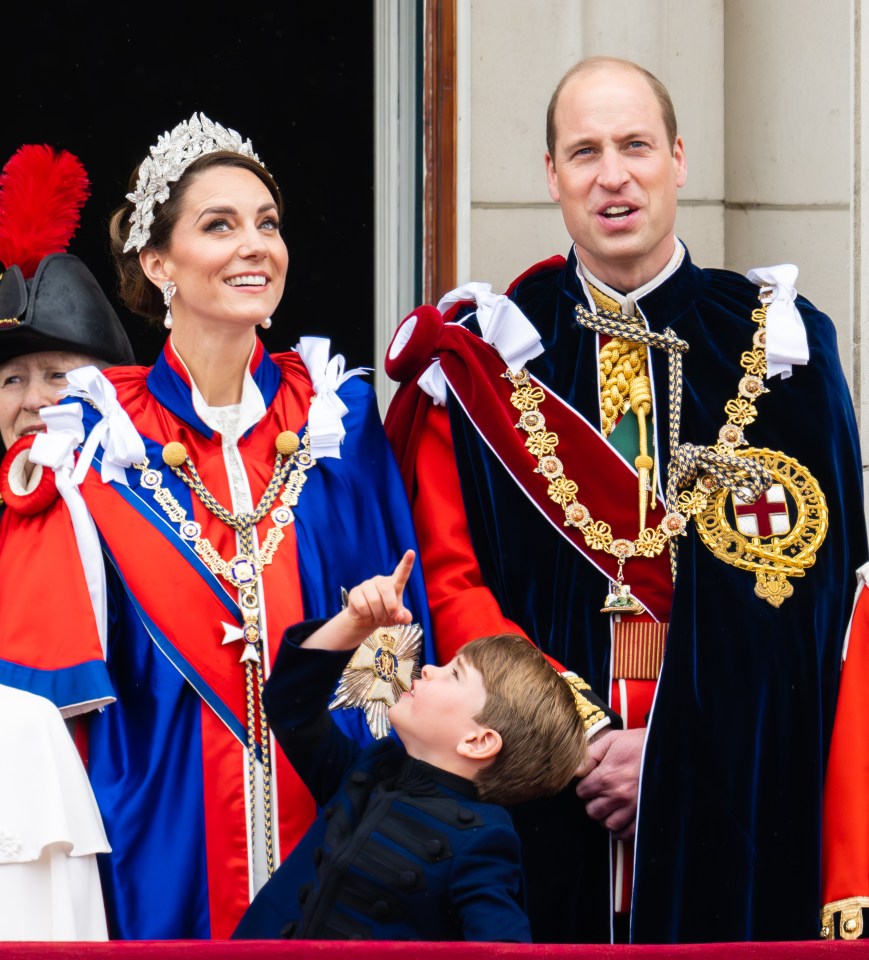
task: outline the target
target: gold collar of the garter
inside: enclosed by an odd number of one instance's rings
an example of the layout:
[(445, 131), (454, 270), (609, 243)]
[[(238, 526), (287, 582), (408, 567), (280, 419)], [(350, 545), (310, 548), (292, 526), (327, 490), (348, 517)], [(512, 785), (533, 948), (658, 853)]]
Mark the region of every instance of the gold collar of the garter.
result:
[[(759, 305), (750, 316), (756, 327), (750, 348), (739, 359), (745, 372), (737, 385), (737, 396), (725, 404), (726, 419), (714, 444), (703, 446), (679, 442), (683, 386), (682, 359), (690, 346), (667, 327), (661, 334), (616, 311), (600, 309), (594, 314), (578, 302), (575, 309), (579, 324), (600, 334), (666, 351), (668, 362), (668, 428), (670, 461), (665, 495), (666, 514), (656, 528), (639, 524), (636, 539), (615, 538), (608, 522), (594, 519), (581, 501), (579, 483), (565, 476), (556, 450), (561, 438), (545, 428), (545, 417), (540, 408), (546, 394), (530, 380), (527, 370), (503, 374), (515, 387), (510, 402), (522, 413), (516, 427), (529, 433), (524, 444), (538, 461), (534, 469), (548, 481), (547, 495), (564, 509), (565, 524), (579, 529), (590, 549), (607, 551), (619, 562), (619, 575), (603, 608), (605, 612), (620, 613), (642, 611), (623, 579), (624, 564), (632, 557), (653, 557), (669, 545), (672, 578), (677, 570), (677, 537), (685, 532), (688, 519), (693, 519), (702, 541), (719, 559), (756, 574), (755, 594), (777, 607), (794, 592), (788, 578), (804, 576), (825, 537), (828, 525), (825, 499), (815, 478), (796, 461), (778, 452), (748, 446), (743, 430), (757, 419), (756, 400), (769, 391), (764, 382), (766, 371), (765, 335), (768, 290), (761, 288)], [(756, 503), (757, 532), (742, 522)], [(787, 514), (786, 492), (794, 503), (797, 515), (793, 524)], [(779, 517), (769, 533), (760, 522)]]

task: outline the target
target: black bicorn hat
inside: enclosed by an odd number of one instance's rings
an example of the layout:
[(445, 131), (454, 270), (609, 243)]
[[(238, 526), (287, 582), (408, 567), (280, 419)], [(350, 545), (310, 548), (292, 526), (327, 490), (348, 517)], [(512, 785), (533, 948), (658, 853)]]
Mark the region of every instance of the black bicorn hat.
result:
[(87, 175), (78, 159), (66, 151), (56, 152), (46, 145), (25, 145), (16, 152), (0, 173), (0, 260), (5, 268), (0, 276), (0, 364), (23, 354), (50, 351), (64, 351), (85, 355), (112, 364), (135, 364), (131, 343), (117, 314), (93, 274), (79, 257), (64, 252), (78, 224), (78, 212), (89, 194)]
[(49, 254), (42, 259), (32, 279), (26, 281), (20, 267), (13, 265), (0, 276), (0, 363), (24, 354), (49, 351), (68, 351), (97, 358), (111, 364), (134, 364), (135, 360), (130, 342), (120, 320), (93, 274), (79, 258), (70, 253)]

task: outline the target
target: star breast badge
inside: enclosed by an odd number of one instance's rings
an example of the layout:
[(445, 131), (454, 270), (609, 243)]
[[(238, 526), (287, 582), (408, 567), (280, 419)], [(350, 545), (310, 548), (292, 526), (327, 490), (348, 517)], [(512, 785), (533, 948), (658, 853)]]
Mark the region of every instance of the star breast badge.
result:
[(414, 679), (420, 677), (419, 656), (423, 632), (418, 623), (379, 628), (362, 642), (343, 671), (334, 697), (328, 708), (332, 710), (358, 707), (363, 709), (370, 731), (375, 738), (380, 739), (388, 735), (391, 728), (388, 716), (389, 707), (396, 703), (403, 693), (410, 690)]

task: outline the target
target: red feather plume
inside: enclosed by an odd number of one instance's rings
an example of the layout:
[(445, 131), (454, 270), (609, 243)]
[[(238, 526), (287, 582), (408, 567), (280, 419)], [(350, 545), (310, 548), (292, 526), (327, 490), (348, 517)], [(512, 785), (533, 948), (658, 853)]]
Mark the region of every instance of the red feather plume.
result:
[(89, 178), (81, 161), (67, 150), (56, 151), (48, 145), (27, 144), (20, 147), (7, 162), (0, 174), (0, 261), (7, 268), (18, 264), (25, 278), (32, 277), (42, 259), (49, 254), (65, 252), (79, 224), (80, 211), (90, 194)]

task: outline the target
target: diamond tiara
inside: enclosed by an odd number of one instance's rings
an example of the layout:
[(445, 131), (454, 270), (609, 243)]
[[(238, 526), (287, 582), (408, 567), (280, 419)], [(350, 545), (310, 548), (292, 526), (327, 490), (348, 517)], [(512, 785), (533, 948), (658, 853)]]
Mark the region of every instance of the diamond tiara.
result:
[(143, 160), (139, 168), (139, 176), (135, 192), (125, 195), (136, 207), (130, 217), (131, 229), (124, 247), (125, 253), (134, 248), (139, 252), (148, 241), (156, 203), (164, 203), (170, 195), (170, 184), (179, 180), (189, 164), (198, 157), (217, 151), (229, 151), (251, 158), (264, 167), (254, 151), (250, 140), (243, 140), (239, 133), (212, 121), (200, 112), (193, 114), (189, 121), (182, 121), (170, 132), (158, 137), (158, 143), (150, 148), (150, 155)]

